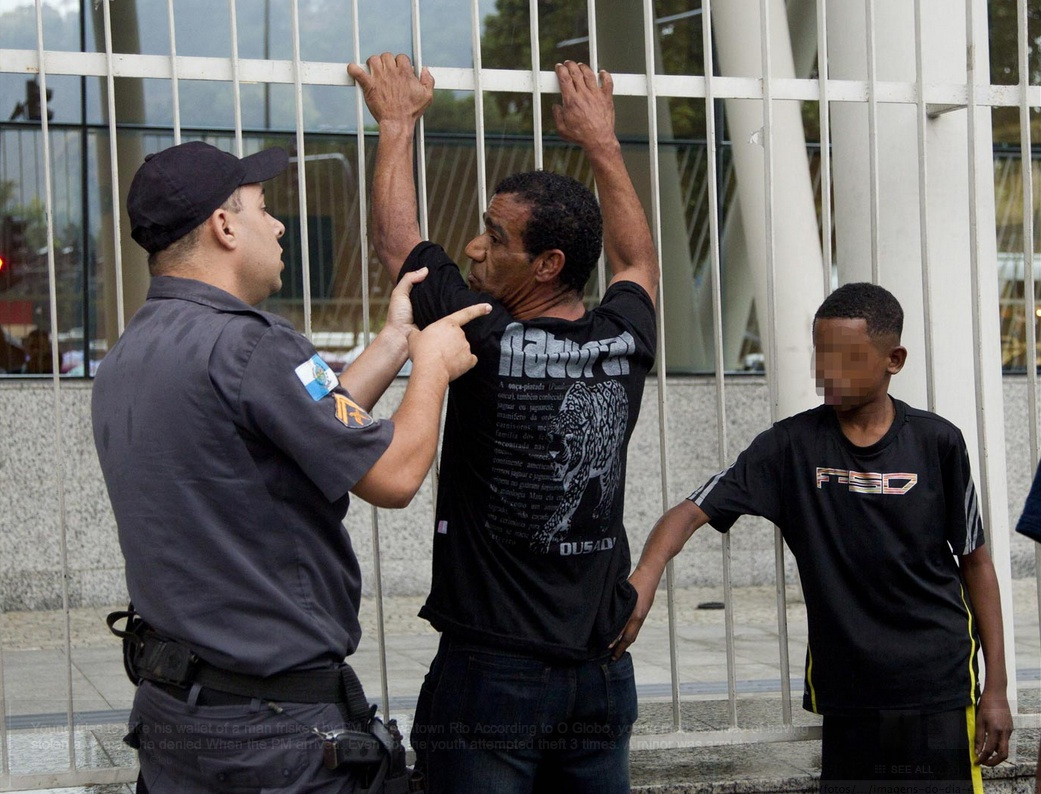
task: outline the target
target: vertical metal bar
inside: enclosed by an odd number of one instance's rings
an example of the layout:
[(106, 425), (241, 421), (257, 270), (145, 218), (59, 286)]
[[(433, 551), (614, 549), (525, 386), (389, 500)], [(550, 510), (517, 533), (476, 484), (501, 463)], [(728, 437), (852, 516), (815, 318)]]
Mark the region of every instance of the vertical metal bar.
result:
[(822, 211), (822, 227), (823, 295), (827, 295), (831, 293), (833, 262), (832, 257), (833, 240), (831, 150), (830, 127), (829, 73), (826, 0), (817, 0), (818, 76), (819, 95), (821, 203)]
[(243, 152), (241, 98), (241, 86), (239, 72), (239, 54), (237, 28), (236, 0), (228, 0), (229, 5), (231, 48), (231, 63), (233, 82), (234, 121), (235, 135), (236, 156), (243, 157)]
[[(657, 309), (658, 349), (657, 382), (659, 422), (659, 442), (662, 508), (664, 513), (669, 507), (668, 478), (669, 471), (668, 456), (666, 358), (666, 338), (664, 318), (665, 295), (662, 271), (661, 231), (660, 166), (659, 162), (657, 96), (655, 78), (655, 43), (656, 27), (652, 0), (643, 0), (645, 74), (647, 86), (648, 144), (651, 210), (651, 228), (659, 269)], [(673, 562), (669, 561), (666, 571), (667, 597), (669, 621), (669, 646), (672, 689), (673, 731), (679, 731), (681, 727), (675, 605), (674, 601), (675, 581)]]
[[(723, 351), (722, 296), (719, 227), (719, 208), (715, 103), (713, 41), (711, 23), (711, 0), (702, 0), (702, 27), (704, 58), (707, 165), (706, 186), (708, 195), (709, 235), (712, 284), (712, 298), (717, 436), (717, 464), (721, 470), (728, 464), (728, 447), (725, 396), (725, 364)], [(731, 728), (738, 728), (736, 685), (735, 631), (733, 601), (731, 533), (722, 533), (722, 540), (725, 646), (729, 719)]]
[[(371, 337), (368, 242), (367, 227), (367, 192), (364, 117), (365, 109), (363, 93), (357, 86), (354, 91), (356, 103), (356, 143), (358, 163), (357, 176), (361, 278), (363, 329), (363, 344), (368, 347)], [(381, 691), (384, 719), (389, 718), (389, 693), (383, 587), (381, 565), (381, 553), (378, 509), (374, 506), (370, 507), (377, 628), (377, 641), (380, 671)], [(362, 65), (360, 42), (360, 23), (358, 11), (358, 0), (351, 0), (354, 62)]]
[(872, 282), (878, 284), (880, 280), (879, 242), (879, 185), (878, 162), (878, 111), (876, 77), (875, 17), (875, 0), (866, 0), (866, 9), (868, 92), (869, 181), (869, 201), (870, 209)]
[(475, 143), (477, 160), (478, 194), (478, 220), (479, 228), (483, 228), (483, 213), (488, 203), (487, 188), (487, 172), (485, 148), (485, 130), (480, 29), (480, 17), (478, 0), (471, 0), (471, 42), (473, 62), (476, 139)]
[[(87, 78), (81, 75), (79, 79), (80, 96), (79, 100), (80, 127), (79, 131), (80, 181), (81, 196), (87, 196), (89, 189), (89, 178), (87, 165), (89, 157), (88, 148), (89, 134), (87, 130)], [(83, 284), (89, 284), (91, 279), (92, 236), (90, 232), (90, 202), (82, 201), (82, 218), (80, 234), (81, 265), (80, 272)], [(91, 374), (91, 347), (92, 307), (89, 294), (83, 300), (82, 326), (84, 330), (82, 342), (82, 352), (84, 365), (83, 378), (89, 378)], [(81, 5), (79, 16), (79, 42), (81, 51), (86, 52), (86, 17), (85, 6)]]
[[(772, 56), (769, 28), (769, 0), (760, 0), (760, 26), (763, 81), (764, 154), (766, 259), (767, 271), (767, 321), (769, 349), (767, 376), (771, 394), (771, 421), (776, 421), (779, 410), (777, 375), (777, 335), (775, 303), (775, 281), (774, 232), (773, 136), (772, 132), (773, 110)], [(775, 577), (777, 592), (777, 615), (779, 634), (779, 657), (781, 680), (783, 722), (787, 727), (792, 724), (784, 559), (784, 546), (779, 528), (775, 527)]]
[[(596, 17), (596, 0), (587, 0), (587, 25), (588, 31), (590, 67), (596, 74), (599, 70), (599, 56)], [(602, 297), (607, 289), (608, 280), (604, 253), (601, 251), (597, 264), (597, 282), (598, 296)]]
[(299, 24), (299, 0), (291, 0), (292, 17), (293, 61), (294, 95), (295, 99), (298, 193), (301, 265), (304, 312), (304, 333), (309, 339), (312, 335), (312, 298), (311, 293), (307, 217), (307, 205), (306, 162), (303, 112)]
[(69, 768), (76, 769), (72, 675), (72, 656), (69, 606), (68, 545), (65, 503), (65, 461), (62, 428), (60, 361), (58, 346), (58, 319), (53, 219), (54, 207), (52, 183), (50, 135), (48, 113), (46, 105), (47, 90), (46, 86), (47, 78), (44, 56), (42, 0), (35, 1), (39, 93), (41, 110), (40, 116), (42, 137), (47, 250), (49, 313), (52, 366), (52, 417), (54, 433), (54, 470), (57, 478), (58, 522), (60, 541), (61, 589), (63, 616), (63, 641), (65, 653), (66, 714)]
[(533, 128), (535, 163), (535, 170), (543, 170), (543, 123), (541, 101), (541, 59), (539, 33), (538, 0), (529, 0), (531, 61), (532, 69), (532, 90)]
[[(423, 239), (429, 239), (429, 217), (427, 187), (427, 172), (424, 117), (421, 117), (418, 124), (415, 143), (416, 153), (417, 175), (416, 179), (418, 194), (417, 200), (419, 217), (420, 232)], [(419, 6), (419, 0), (412, 0), (412, 9), (411, 14), (414, 61), (417, 74), (421, 73), (424, 64), (422, 50), (421, 20)]]
[(4, 662), (4, 652), (3, 637), (0, 633), (0, 772), (5, 776), (10, 775), (10, 763), (8, 742), (7, 719), (6, 688)]
[(174, 139), (174, 145), (179, 145), (181, 141), (181, 126), (179, 92), (178, 63), (176, 45), (176, 33), (174, 7), (173, 0), (167, 0), (167, 12), (169, 31), (169, 36), (171, 67), (171, 84), (173, 111)]
[(596, 0), (587, 0), (587, 21), (589, 48), (589, 65), (594, 72), (598, 72), (599, 68), (599, 54), (597, 28)]
[(933, 349), (932, 298), (930, 271), (928, 204), (928, 158), (926, 134), (928, 121), (925, 91), (923, 42), (924, 38), (923, 8), (921, 0), (915, 0), (915, 43), (917, 99), (918, 190), (919, 194), (920, 252), (921, 257), (925, 364), (926, 374), (927, 406), (929, 411), (936, 411), (935, 381), (935, 365)]
[[(979, 342), (984, 323), (994, 319), (982, 317), (983, 303), (981, 299), (980, 246), (978, 227), (978, 178), (976, 166), (977, 146), (977, 69), (976, 34), (974, 0), (966, 0), (967, 87), (968, 191), (970, 255), (970, 276), (972, 315), (973, 350), (977, 440), (980, 464), (978, 497), (985, 526), (992, 517), (990, 503), (990, 489), (991, 453), (986, 421), (987, 408), (986, 393), (983, 386), (984, 370), (982, 347)], [(1014, 641), (1006, 645), (1006, 661), (1008, 677), (1008, 700), (1015, 705), (1017, 701), (1017, 686)], [(1011, 593), (1011, 582), (1005, 566), (996, 566), (999, 587), (1003, 593)], [(1000, 450), (999, 460), (1004, 464), (1004, 450)], [(993, 163), (992, 148), (988, 156)]]
[[(1017, 9), (1018, 66), (1020, 89), (1020, 127), (1021, 131), (1020, 158), (1023, 199), (1023, 257), (1024, 331), (1026, 339), (1025, 364), (1027, 380), (1028, 431), (1028, 445), (1031, 463), (1037, 465), (1039, 453), (1037, 370), (1037, 304), (1035, 298), (1034, 265), (1034, 217), (1032, 139), (1029, 96), (1030, 76), (1028, 29), (1029, 20), (1027, 0), (1018, 0)], [(1036, 590), (1041, 594), (1041, 546), (1034, 544)], [(1037, 607), (1041, 617), (1041, 597)]]
[(111, 180), (111, 195), (113, 226), (113, 251), (116, 294), (117, 331), (120, 336), (125, 328), (125, 314), (123, 280), (121, 241), (121, 224), (116, 114), (115, 106), (114, 67), (110, 5), (113, 0), (101, 0), (103, 12), (106, 70), (107, 102)]
[[(429, 221), (426, 148), (425, 139), (425, 117), (420, 117), (417, 126), (415, 142), (416, 154), (416, 165), (417, 203), (421, 238), (425, 240), (429, 239)], [(423, 65), (421, 19), (418, 0), (412, 0), (411, 16), (413, 49), (417, 74), (421, 73)], [(437, 451), (430, 474), (432, 491), (435, 496), (431, 499), (432, 522), (436, 521), (436, 496), (439, 486), (439, 476), (441, 439), (439, 435), (437, 446)], [(447, 406), (447, 402), (442, 408), (441, 422), (443, 424)]]

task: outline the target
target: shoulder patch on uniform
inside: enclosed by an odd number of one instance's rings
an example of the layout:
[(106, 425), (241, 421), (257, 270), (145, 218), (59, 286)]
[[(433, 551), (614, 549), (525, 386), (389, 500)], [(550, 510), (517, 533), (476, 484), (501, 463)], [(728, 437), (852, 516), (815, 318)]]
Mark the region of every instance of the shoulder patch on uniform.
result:
[(319, 355), (316, 354), (298, 366), (295, 370), (297, 376), (314, 401), (320, 400), (334, 389), (338, 383), (337, 378), (330, 367)]
[(366, 427), (374, 422), (373, 418), (362, 408), (346, 396), (338, 393), (334, 393), (335, 408), (336, 418), (347, 427), (353, 429)]

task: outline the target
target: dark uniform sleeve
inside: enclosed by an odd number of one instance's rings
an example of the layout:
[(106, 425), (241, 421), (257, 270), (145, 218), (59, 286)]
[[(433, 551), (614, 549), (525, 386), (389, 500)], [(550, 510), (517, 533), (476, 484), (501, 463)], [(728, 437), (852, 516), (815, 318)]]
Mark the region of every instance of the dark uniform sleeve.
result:
[(1039, 464), (1032, 486), (1026, 500), (1022, 514), (1016, 526), (1017, 531), (1041, 543), (1041, 462)]
[(782, 524), (782, 493), (784, 478), (785, 432), (775, 426), (758, 435), (730, 467), (716, 474), (687, 497), (705, 512), (711, 525), (720, 532), (727, 532), (741, 515), (759, 515), (777, 524)]
[(390, 444), (394, 426), (388, 421), (377, 421), (350, 399), (330, 369), (324, 386), (305, 383), (316, 366), (317, 353), (305, 337), (290, 328), (276, 325), (264, 331), (254, 346), (242, 373), (238, 404), (239, 421), (246, 431), (264, 436), (295, 462), (331, 502), (341, 498), (364, 476)]
[(971, 472), (971, 467), (963, 436), (957, 428), (952, 427), (953, 438), (947, 453), (942, 457), (944, 493), (946, 508), (945, 527), (949, 544), (956, 555), (967, 555), (983, 544), (985, 540), (978, 499)]

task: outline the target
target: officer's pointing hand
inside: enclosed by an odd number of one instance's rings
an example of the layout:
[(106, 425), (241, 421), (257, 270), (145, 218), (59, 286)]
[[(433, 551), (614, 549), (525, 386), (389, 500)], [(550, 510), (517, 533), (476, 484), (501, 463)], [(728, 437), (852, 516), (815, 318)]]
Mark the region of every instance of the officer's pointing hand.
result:
[(409, 339), (411, 357), (415, 366), (434, 366), (440, 363), (449, 381), (453, 380), (471, 369), (477, 362), (462, 331), (462, 326), (474, 319), (488, 314), (492, 308), (490, 304), (482, 303), (463, 308), (426, 327), (422, 332), (412, 334)]

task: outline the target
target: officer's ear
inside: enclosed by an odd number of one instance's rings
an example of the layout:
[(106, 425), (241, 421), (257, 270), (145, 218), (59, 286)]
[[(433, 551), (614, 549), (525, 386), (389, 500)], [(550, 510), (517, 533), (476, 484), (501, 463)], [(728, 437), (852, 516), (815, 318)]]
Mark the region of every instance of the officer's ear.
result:
[(219, 246), (228, 250), (234, 250), (237, 246), (238, 242), (236, 218), (236, 213), (225, 207), (218, 207), (203, 224), (212, 235), (215, 241)]

